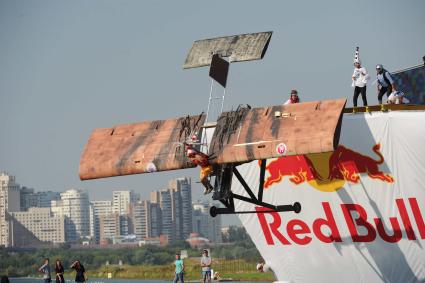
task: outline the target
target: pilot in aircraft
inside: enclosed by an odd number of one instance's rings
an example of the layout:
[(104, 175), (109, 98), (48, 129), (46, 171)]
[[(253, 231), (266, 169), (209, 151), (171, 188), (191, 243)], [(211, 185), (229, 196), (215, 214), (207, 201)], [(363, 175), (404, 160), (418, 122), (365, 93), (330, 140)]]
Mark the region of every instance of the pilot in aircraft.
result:
[[(190, 160), (193, 164), (198, 165), (201, 167), (200, 175), (200, 179), (201, 183), (205, 186), (204, 194), (208, 194), (212, 192), (213, 191), (213, 187), (210, 183), (208, 179), (208, 178), (211, 174), (213, 172), (213, 168), (208, 159), (208, 155), (195, 149), (191, 143), (186, 143), (185, 146), (186, 151), (186, 155)], [(196, 142), (197, 138), (196, 136), (192, 136), (192, 143)]]
[(300, 101), (300, 99), (299, 99), (297, 90), (293, 89), (292, 91), (291, 89), (291, 94), (290, 99), (289, 99), (283, 104), (285, 105), (297, 103), (301, 102)]

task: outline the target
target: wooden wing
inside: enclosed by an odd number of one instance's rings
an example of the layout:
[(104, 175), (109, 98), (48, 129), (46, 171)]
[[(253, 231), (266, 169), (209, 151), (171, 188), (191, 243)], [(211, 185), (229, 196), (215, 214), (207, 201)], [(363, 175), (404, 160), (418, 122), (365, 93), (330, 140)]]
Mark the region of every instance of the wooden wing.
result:
[(190, 116), (173, 119), (152, 121), (130, 124), (116, 126), (112, 128), (96, 129), (93, 131), (86, 145), (81, 158), (79, 172), (81, 180), (160, 171), (164, 171), (195, 167), (186, 157), (184, 153), (184, 142), (193, 135), (201, 132), (200, 128), (203, 124), (205, 120), (205, 114), (197, 116)]
[(212, 164), (247, 162), (249, 161), (283, 156), (334, 151), (338, 144), (342, 119), (342, 114), (346, 103), (346, 99), (339, 99), (335, 100), (318, 101), (250, 109), (245, 108), (236, 111), (221, 113), (210, 146), (211, 160)]

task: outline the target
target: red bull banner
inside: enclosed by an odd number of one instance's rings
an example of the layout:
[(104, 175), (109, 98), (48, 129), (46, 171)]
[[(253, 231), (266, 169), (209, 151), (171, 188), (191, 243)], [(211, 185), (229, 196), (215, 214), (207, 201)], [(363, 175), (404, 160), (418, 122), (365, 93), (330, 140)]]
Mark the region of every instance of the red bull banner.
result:
[[(279, 281), (300, 282), (420, 282), (425, 280), (425, 111), (394, 111), (344, 115), (340, 144), (334, 152), (299, 156), (285, 156), (267, 161), (263, 200), (276, 205), (281, 205), (300, 202), (303, 208), (299, 214), (292, 212), (245, 214), (239, 216), (266, 263), (274, 272)], [(253, 162), (237, 167), (251, 188), (258, 188), (260, 169), (258, 162)], [(236, 200), (235, 204), (238, 211), (264, 210), (264, 208)], [(231, 187), (234, 192), (244, 195), (244, 190), (235, 178)]]

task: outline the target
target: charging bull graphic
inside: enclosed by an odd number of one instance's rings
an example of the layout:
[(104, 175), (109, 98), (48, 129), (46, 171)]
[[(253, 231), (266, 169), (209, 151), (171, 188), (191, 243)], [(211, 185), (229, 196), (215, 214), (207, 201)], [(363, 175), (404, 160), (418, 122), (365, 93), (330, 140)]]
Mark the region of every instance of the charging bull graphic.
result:
[(282, 181), (286, 175), (292, 183), (298, 185), (307, 181), (313, 187), (321, 191), (328, 192), (333, 192), (343, 187), (346, 182), (357, 184), (360, 179), (359, 174), (366, 174), (371, 178), (390, 183), (394, 182), (394, 178), (389, 174), (382, 171), (379, 166), (384, 163), (384, 158), (380, 151), (380, 144), (378, 143), (372, 147), (373, 152), (377, 155), (378, 159), (376, 160), (371, 157), (367, 156), (341, 145), (340, 144), (334, 152), (326, 153), (281, 157), (270, 162), (266, 168), (270, 175), (265, 180), (264, 187), (269, 188), (274, 184)]

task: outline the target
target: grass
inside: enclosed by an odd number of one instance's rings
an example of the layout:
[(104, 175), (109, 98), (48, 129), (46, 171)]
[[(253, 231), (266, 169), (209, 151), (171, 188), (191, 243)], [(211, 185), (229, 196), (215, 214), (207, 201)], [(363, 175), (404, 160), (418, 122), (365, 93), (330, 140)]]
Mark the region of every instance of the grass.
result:
[[(138, 279), (147, 280), (151, 279), (160, 280), (172, 280), (174, 277), (174, 267), (173, 263), (168, 265), (124, 265), (120, 266), (116, 265), (103, 266), (95, 270), (88, 270), (86, 274), (88, 278), (107, 278), (109, 273), (111, 273), (113, 279)], [(256, 270), (256, 263), (249, 262), (242, 260), (228, 260), (218, 259), (213, 261), (212, 267), (214, 271), (218, 271), (222, 279), (230, 279), (237, 281), (273, 281), (275, 280), (273, 272), (265, 272), (261, 273)], [(201, 277), (201, 267), (198, 259), (191, 259), (184, 259), (185, 267), (185, 280), (199, 280)], [(65, 277), (73, 277), (73, 273), (67, 273)]]

